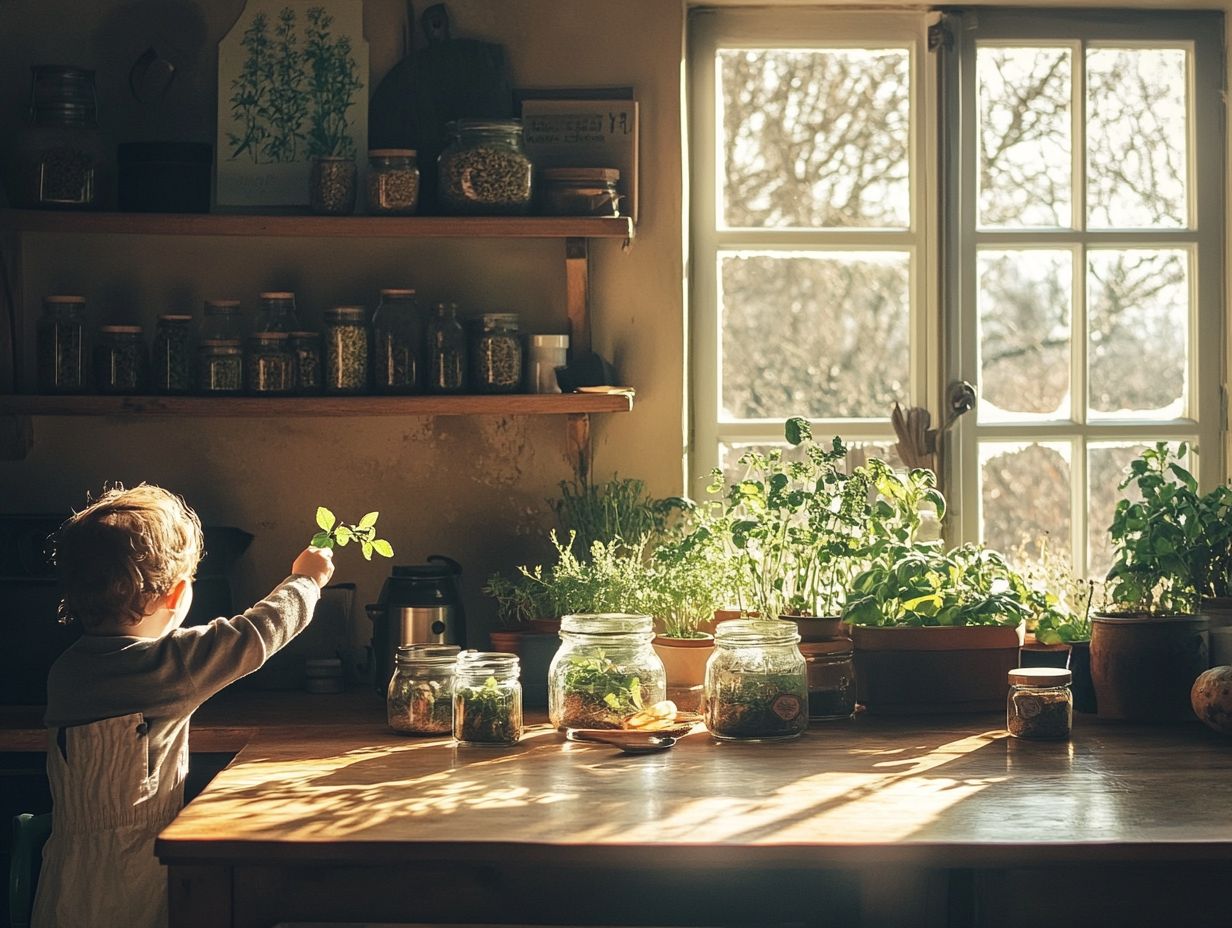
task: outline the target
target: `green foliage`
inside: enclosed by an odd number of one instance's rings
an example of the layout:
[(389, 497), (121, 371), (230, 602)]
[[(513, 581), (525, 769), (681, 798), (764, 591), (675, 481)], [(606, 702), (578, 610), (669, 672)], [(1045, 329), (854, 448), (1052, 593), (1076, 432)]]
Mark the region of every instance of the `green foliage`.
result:
[(371, 560), (374, 553), (387, 558), (392, 558), (394, 553), (391, 544), (387, 541), (376, 537), (376, 523), (380, 513), (374, 511), (364, 515), (358, 523), (352, 524), (340, 523), (332, 511), (324, 507), (317, 507), (315, 519), (319, 531), (312, 537), (310, 544), (314, 547), (325, 548), (344, 547), (353, 542), (357, 543), (365, 560)]
[(1016, 561), (1027, 563), (1022, 574), (1036, 597), (1033, 607), (1035, 617), (1034, 630), (1037, 641), (1043, 644), (1057, 644), (1091, 640), (1091, 613), (1102, 608), (1104, 597), (1104, 586), (1102, 582), (1077, 576), (1074, 572), (1069, 558), (1053, 552), (1042, 542), (1037, 553), (1030, 555), (1023, 551), (1016, 552)]
[(727, 555), (722, 538), (705, 519), (699, 510), (693, 509), (685, 522), (670, 532), (668, 539), (652, 551), (643, 580), (638, 610), (656, 618), (658, 630), (665, 636), (679, 638), (703, 637), (701, 625), (713, 618), (715, 611), (733, 602), (737, 579), (733, 562)]
[(641, 710), (643, 706), (641, 681), (637, 675), (625, 672), (609, 658), (599, 655), (596, 656), (571, 656), (563, 672), (562, 690), (568, 694), (576, 694), (593, 703), (601, 703), (611, 711), (623, 717)]
[(560, 532), (565, 536), (576, 535), (578, 549), (587, 557), (596, 541), (607, 543), (617, 539), (639, 539), (645, 537), (651, 545), (656, 542), (666, 529), (673, 512), (687, 508), (689, 504), (680, 498), (653, 498), (646, 493), (644, 482), (639, 479), (614, 477), (601, 485), (578, 481), (561, 481), (559, 498), (547, 500), (557, 519)]
[(350, 119), (347, 113), (354, 104), (354, 93), (363, 87), (348, 36), (332, 37), (330, 31), (334, 19), (322, 7), (308, 8), (304, 58), (307, 65), (307, 95), (312, 105), (310, 127), (307, 138), (308, 156), (330, 156), (355, 157), (354, 144), (350, 134)]

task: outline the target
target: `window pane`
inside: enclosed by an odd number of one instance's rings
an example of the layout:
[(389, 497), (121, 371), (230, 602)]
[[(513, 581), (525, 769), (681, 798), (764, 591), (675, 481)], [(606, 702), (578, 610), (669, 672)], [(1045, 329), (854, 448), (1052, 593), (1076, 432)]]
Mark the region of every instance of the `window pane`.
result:
[[(1141, 498), (1136, 488), (1118, 489), (1130, 462), (1154, 442), (1133, 443), (1092, 443), (1088, 449), (1088, 576), (1099, 579), (1105, 576), (1113, 561), (1109, 530), (1117, 502), (1123, 497), (1135, 501)], [(1190, 468), (1193, 463), (1191, 455), (1186, 455), (1185, 466)], [(1178, 445), (1173, 442), (1172, 446), (1174, 453)]]
[(1072, 54), (1069, 48), (983, 46), (977, 50), (978, 137), (979, 157), (979, 223), (986, 227), (1072, 227), (1072, 146), (1071, 113)]
[(721, 410), (724, 418), (786, 418), (795, 414), (811, 418), (888, 417), (893, 401), (906, 399), (909, 373), (909, 257), (906, 253), (723, 252), (719, 253), (721, 349)]
[(909, 145), (910, 141), (910, 52), (907, 48), (790, 50), (786, 49), (720, 50), (717, 56), (721, 122), (719, 173), (722, 185), (721, 222), (728, 227), (905, 227), (910, 225)]
[(978, 258), (979, 298), (980, 397), (979, 414), (980, 421), (1000, 421), (1070, 416), (1070, 345), (1072, 289), (1072, 254), (1068, 251), (1021, 250), (1017, 251), (980, 251)]
[(1088, 222), (1091, 228), (1185, 227), (1189, 224), (1186, 200), (1188, 151), (1187, 140), (1187, 54), (1183, 49), (1098, 48), (1087, 51)]
[(1028, 558), (1036, 555), (1042, 543), (1059, 556), (1068, 557), (1071, 551), (1070, 460), (1070, 445), (1063, 443), (989, 443), (980, 444), (982, 517), (981, 539), (993, 548), (1010, 554)]
[(1136, 249), (1132, 250), (1091, 250), (1088, 255), (1089, 396), (1092, 417), (1170, 419), (1185, 416), (1188, 369), (1189, 292), (1187, 252), (1180, 250)]

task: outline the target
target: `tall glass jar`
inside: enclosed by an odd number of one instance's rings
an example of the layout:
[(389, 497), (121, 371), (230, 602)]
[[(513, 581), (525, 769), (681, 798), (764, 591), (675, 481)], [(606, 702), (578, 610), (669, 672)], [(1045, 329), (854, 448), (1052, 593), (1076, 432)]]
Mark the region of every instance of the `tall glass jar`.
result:
[(407, 394), (422, 393), (424, 388), (424, 324), (413, 289), (383, 289), (378, 307), (373, 317), (373, 387), (376, 392), (387, 394)]
[(353, 212), (356, 200), (357, 168), (354, 158), (335, 156), (318, 156), (311, 159), (309, 186), (309, 199), (311, 212), (321, 215), (347, 215)]
[(296, 307), (295, 293), (287, 291), (268, 291), (259, 294), (257, 313), (254, 325), (254, 332), (288, 332), (302, 330)]
[(719, 740), (748, 741), (780, 741), (797, 737), (806, 729), (808, 722), (808, 689), (805, 660), (797, 647), (800, 637), (794, 623), (775, 620), (733, 620), (719, 623), (716, 630), (714, 651), (707, 663), (704, 687), (704, 718), (707, 729)]
[(457, 316), (457, 303), (443, 302), (435, 304), (428, 328), (428, 392), (440, 394), (454, 394), (464, 392), (467, 385), (467, 345), (466, 334)]
[(314, 395), (322, 392), (322, 357), (320, 333), (312, 331), (296, 331), (289, 333), (289, 349), (292, 355), (294, 367), (295, 392), (304, 395)]
[(512, 215), (528, 213), (532, 201), (533, 165), (522, 144), (522, 123), (516, 119), (467, 119), (449, 122), (445, 128), (451, 140), (438, 158), (438, 194), (442, 208), (452, 214)]
[(487, 313), (480, 317), (473, 330), (470, 355), (470, 373), (472, 389), (475, 393), (494, 394), (516, 393), (521, 389), (523, 378), (523, 351), (517, 313)]
[(799, 649), (806, 661), (808, 688), (808, 714), (810, 720), (835, 720), (852, 718), (856, 709), (856, 691), (854, 673), (852, 641), (846, 637), (824, 641), (801, 643)]
[(420, 176), (416, 158), (416, 151), (412, 149), (375, 149), (369, 151), (369, 165), (367, 175), (367, 206), (369, 214), (380, 215), (410, 215), (416, 211), (419, 196)]
[(365, 309), (361, 306), (340, 306), (326, 310), (324, 336), (325, 358), (324, 392), (332, 394), (356, 394), (367, 393), (369, 386), (369, 330), (365, 320)]
[(72, 295), (52, 295), (44, 298), (42, 313), (37, 324), (38, 361), (37, 376), (39, 392), (45, 394), (71, 394), (84, 392), (88, 385), (86, 333), (86, 302), (84, 297)]
[(202, 340), (218, 339), (240, 341), (246, 335), (241, 304), (239, 300), (227, 299), (212, 299), (205, 301), (201, 331)]
[(16, 159), (21, 180), (14, 196), (19, 205), (41, 208), (82, 209), (101, 205), (109, 193), (111, 150), (98, 126), (94, 71), (85, 69), (51, 65), (32, 66), (30, 106), (27, 112), (27, 127), (16, 139)]
[(1064, 740), (1070, 737), (1072, 728), (1073, 698), (1071, 690), (1072, 674), (1068, 669), (1043, 667), (1024, 667), (1008, 672), (1009, 691), (1007, 697), (1007, 731), (1016, 738), (1038, 740)]
[(95, 350), (95, 378), (99, 392), (113, 394), (140, 394), (146, 390), (148, 382), (148, 355), (142, 326), (130, 325), (105, 325), (100, 327)]
[(457, 645), (417, 645), (398, 646), (395, 656), (395, 669), (387, 690), (387, 721), (392, 730), (409, 734), (451, 734), (453, 729), (453, 686), (459, 650)]
[(159, 316), (152, 343), (151, 362), (154, 389), (157, 393), (184, 395), (190, 393), (193, 387), (195, 343), (193, 316), (184, 314), (164, 314)]
[(293, 361), (289, 348), (289, 334), (284, 332), (255, 332), (249, 338), (245, 355), (245, 381), (248, 392), (255, 395), (286, 395), (292, 393), (294, 388), (294, 374)]
[(197, 382), (199, 392), (206, 395), (235, 395), (244, 391), (244, 352), (239, 339), (203, 339), (198, 347)]
[(613, 613), (609, 614), (575, 614), (562, 617), (560, 636), (562, 643), (549, 667), (549, 717), (551, 724), (561, 731), (598, 728), (619, 729), (627, 717), (666, 698), (666, 670), (651, 643), (654, 637), (651, 616)]
[(523, 711), (519, 661), (516, 655), (499, 652), (468, 652), (460, 653), (456, 666), (454, 688), (453, 734), (458, 743), (482, 745), (512, 745), (518, 743), (523, 733)]

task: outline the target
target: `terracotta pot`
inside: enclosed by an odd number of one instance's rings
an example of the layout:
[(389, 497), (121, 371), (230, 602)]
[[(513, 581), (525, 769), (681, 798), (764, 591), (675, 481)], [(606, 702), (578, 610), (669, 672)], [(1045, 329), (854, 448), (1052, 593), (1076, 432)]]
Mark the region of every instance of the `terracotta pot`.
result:
[(685, 687), (700, 686), (704, 681), (706, 663), (714, 649), (714, 636), (708, 635), (704, 638), (674, 638), (656, 635), (651, 645), (662, 661), (666, 670), (668, 687)]
[(1210, 666), (1219, 666), (1232, 665), (1232, 597), (1203, 598), (1200, 613), (1208, 619), (1210, 654)]
[(916, 714), (1004, 710), (1008, 673), (1018, 665), (1019, 650), (1023, 642), (1024, 624), (1013, 626), (907, 627), (851, 626), (855, 652), (855, 670), (858, 699), (871, 712), (887, 714)]
[(1068, 667), (1070, 655), (1070, 646), (1064, 643), (1058, 644), (1042, 644), (1035, 641), (1033, 635), (1028, 634), (1020, 651), (1019, 666), (1024, 667), (1051, 667), (1064, 669)]
[(558, 634), (561, 626), (561, 621), (559, 617), (553, 618), (533, 618), (528, 620), (529, 630), (539, 634)]
[(802, 642), (811, 642), (828, 641), (847, 636), (848, 629), (839, 616), (808, 616), (782, 615), (779, 619), (791, 622), (797, 626)]
[(1209, 665), (1208, 622), (1205, 616), (1188, 614), (1159, 616), (1098, 614), (1092, 619), (1091, 669), (1100, 718), (1142, 721), (1178, 721), (1195, 719), (1190, 700), (1190, 691), (1195, 680)]
[(520, 654), (521, 641), (525, 631), (514, 629), (492, 631), (488, 634), (491, 650), (505, 653)]
[(1072, 675), (1071, 688), (1075, 711), (1090, 714), (1096, 713), (1098, 704), (1091, 674), (1091, 662), (1090, 641), (1072, 641), (1070, 648), (1069, 668)]

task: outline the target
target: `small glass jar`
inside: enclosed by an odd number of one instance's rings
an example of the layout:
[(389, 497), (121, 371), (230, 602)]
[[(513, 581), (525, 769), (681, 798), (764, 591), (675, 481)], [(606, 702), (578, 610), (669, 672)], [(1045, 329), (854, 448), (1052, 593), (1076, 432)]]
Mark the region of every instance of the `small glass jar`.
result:
[(453, 730), (453, 686), (459, 650), (457, 645), (417, 645), (399, 646), (396, 650), (394, 672), (387, 689), (387, 721), (392, 730), (409, 734), (450, 734)]
[(533, 165), (522, 144), (522, 123), (516, 119), (467, 119), (447, 122), (446, 131), (451, 140), (438, 158), (438, 196), (444, 211), (454, 214), (513, 215), (529, 213), (533, 190)]
[(347, 215), (353, 212), (356, 200), (357, 168), (353, 158), (333, 156), (312, 157), (309, 184), (310, 211), (319, 215)]
[(110, 182), (112, 151), (98, 126), (94, 70), (52, 65), (32, 66), (30, 105), (27, 112), (27, 127), (16, 135), (15, 156), (20, 182), (13, 195), (17, 205), (40, 208), (67, 209), (87, 209), (101, 205)]
[(53, 295), (44, 297), (42, 313), (37, 324), (38, 361), (37, 374), (39, 392), (45, 394), (71, 394), (84, 392), (88, 385), (86, 334), (86, 302), (84, 297), (72, 295)]
[(191, 392), (193, 385), (195, 342), (193, 327), (193, 316), (184, 314), (163, 314), (158, 317), (152, 344), (151, 367), (153, 374), (153, 385), (156, 392), (164, 394), (185, 395)]
[(241, 304), (239, 300), (225, 299), (211, 299), (204, 302), (203, 320), (201, 328), (201, 340), (226, 340), (241, 341), (246, 334), (244, 324)]
[(244, 352), (239, 339), (203, 339), (198, 347), (197, 360), (197, 383), (199, 392), (206, 395), (237, 395), (244, 391)]
[(320, 333), (311, 331), (296, 331), (289, 333), (289, 349), (293, 357), (295, 392), (304, 395), (314, 395), (322, 392), (322, 357)]
[(289, 334), (284, 332), (255, 332), (249, 337), (245, 359), (245, 383), (248, 392), (255, 395), (287, 395), (294, 391), (294, 363), (289, 347)]
[(268, 291), (259, 294), (257, 314), (254, 325), (254, 332), (288, 332), (302, 330), (296, 307), (295, 293), (287, 291)]
[(100, 327), (95, 352), (95, 376), (98, 389), (101, 393), (118, 394), (139, 394), (146, 390), (148, 382), (148, 355), (142, 326), (128, 325), (105, 325)]
[(471, 342), (470, 361), (471, 386), (474, 392), (486, 394), (502, 394), (519, 392), (523, 377), (523, 353), (517, 313), (488, 313), (482, 315), (475, 325)]
[(813, 721), (848, 719), (854, 715), (856, 708), (856, 692), (853, 661), (853, 645), (851, 639), (842, 638), (825, 641), (801, 643), (799, 649), (805, 659), (808, 689), (808, 718)]
[(540, 175), (540, 194), (543, 213), (548, 215), (571, 216), (619, 216), (619, 205), (620, 197), (617, 187), (620, 176), (619, 170), (612, 168), (579, 168), (560, 167), (544, 169)]
[(1017, 738), (1037, 740), (1064, 740), (1070, 737), (1072, 728), (1073, 700), (1071, 689), (1072, 673), (1068, 669), (1045, 667), (1016, 668), (1008, 673), (1007, 726), (1008, 733)]
[(365, 320), (365, 309), (361, 306), (340, 306), (326, 310), (324, 338), (325, 355), (324, 386), (326, 394), (356, 394), (367, 393), (369, 386), (369, 330)]
[(457, 316), (457, 303), (444, 302), (435, 304), (432, 318), (428, 327), (428, 380), (427, 385), (429, 392), (439, 394), (454, 394), (464, 392), (467, 385), (467, 343), (466, 334)]
[(375, 149), (368, 152), (369, 164), (367, 175), (367, 206), (369, 214), (380, 215), (412, 215), (416, 210), (419, 196), (420, 176), (416, 158), (416, 151), (412, 149)]
[(798, 737), (808, 725), (808, 688), (805, 660), (797, 646), (801, 638), (794, 623), (774, 620), (734, 620), (719, 623), (715, 637), (715, 650), (707, 662), (704, 687), (704, 720), (707, 728), (716, 739), (738, 741), (781, 741)]
[(489, 745), (514, 745), (520, 741), (523, 731), (523, 702), (518, 656), (508, 653), (467, 651), (460, 654), (455, 668), (453, 726), (454, 737), (460, 744)]
[(529, 387), (534, 393), (561, 393), (556, 376), (556, 368), (567, 365), (569, 335), (531, 335), (529, 339), (529, 357), (527, 363), (527, 379)]
[(412, 289), (382, 289), (379, 305), (373, 317), (373, 387), (375, 392), (386, 394), (409, 394), (422, 393), (424, 388), (424, 323)]
[(620, 729), (627, 718), (644, 708), (666, 699), (666, 673), (663, 663), (652, 647), (653, 629), (651, 616), (612, 613), (608, 614), (575, 614), (562, 617), (560, 636), (562, 643), (549, 667), (549, 720), (560, 732), (575, 729)]

